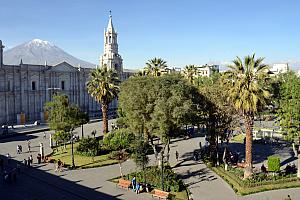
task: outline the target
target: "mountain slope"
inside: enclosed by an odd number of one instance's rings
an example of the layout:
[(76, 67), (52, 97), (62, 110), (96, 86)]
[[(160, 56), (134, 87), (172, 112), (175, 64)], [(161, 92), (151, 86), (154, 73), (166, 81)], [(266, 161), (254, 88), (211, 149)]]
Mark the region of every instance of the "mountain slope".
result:
[(49, 42), (38, 39), (35, 39), (31, 41), (17, 46), (4, 52), (4, 61), (3, 59), (4, 64), (19, 64), (22, 58), (23, 64), (35, 64), (44, 65), (46, 61), (48, 65), (55, 65), (61, 62), (65, 61), (76, 67), (79, 65), (82, 67), (94, 68), (95, 66), (94, 64), (78, 59), (67, 53), (58, 47), (54, 45)]

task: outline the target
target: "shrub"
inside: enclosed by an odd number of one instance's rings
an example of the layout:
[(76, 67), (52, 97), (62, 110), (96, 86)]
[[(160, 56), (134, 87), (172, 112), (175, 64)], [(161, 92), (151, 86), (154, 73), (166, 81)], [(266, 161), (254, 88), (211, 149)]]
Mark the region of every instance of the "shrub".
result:
[[(156, 166), (150, 166), (152, 167), (147, 167), (144, 171), (128, 174), (125, 178), (129, 180), (131, 180), (135, 175), (138, 182), (146, 183), (155, 188), (161, 188), (161, 170)], [(172, 169), (166, 166), (164, 169), (164, 188), (166, 191), (179, 192), (183, 190), (184, 189), (184, 185), (182, 181), (178, 176), (177, 174), (172, 171)]]
[(80, 140), (79, 143), (78, 147), (76, 149), (76, 153), (80, 155), (91, 156), (96, 156), (100, 154), (100, 145), (97, 139), (95, 138), (91, 138), (87, 137)]
[(104, 145), (106, 149), (108, 149), (112, 151), (117, 151), (125, 149), (129, 151), (131, 150), (131, 145), (134, 140), (134, 134), (128, 129), (122, 128), (124, 129), (121, 129), (115, 130), (105, 135), (103, 142), (103, 146)]
[(276, 156), (269, 156), (268, 159), (268, 171), (272, 172), (276, 172), (280, 171), (280, 158)]

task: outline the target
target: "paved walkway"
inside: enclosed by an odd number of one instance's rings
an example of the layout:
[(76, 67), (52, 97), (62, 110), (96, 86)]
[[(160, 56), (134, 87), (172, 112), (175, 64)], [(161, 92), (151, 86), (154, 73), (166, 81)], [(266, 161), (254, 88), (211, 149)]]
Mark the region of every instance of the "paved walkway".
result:
[[(8, 199), (46, 199), (90, 199), (151, 199), (151, 195), (147, 194), (140, 194), (138, 195), (133, 192), (116, 188), (115, 185), (107, 180), (119, 175), (119, 165), (114, 165), (98, 168), (57, 172), (54, 171), (54, 164), (35, 165), (31, 168), (26, 168), (22, 169), (23, 173), (18, 177), (18, 182), (6, 185), (0, 184), (0, 193), (5, 195)], [(210, 170), (201, 162), (196, 162), (192, 160), (192, 152), (199, 147), (199, 142), (204, 143), (204, 138), (200, 137), (186, 140), (176, 140), (171, 143), (170, 162), (176, 172), (181, 175), (191, 192), (194, 200), (215, 200), (219, 199), (226, 200), (283, 200), (289, 193), (293, 199), (300, 199), (300, 188), (264, 192), (252, 195), (242, 197), (235, 194), (228, 184)], [(38, 143), (43, 142), (46, 147), (45, 151), (48, 152), (51, 150), (47, 147), (48, 139), (43, 139), (43, 133), (35, 133), (6, 139), (0, 141), (0, 154), (4, 155), (9, 151), (15, 160), (21, 160), (28, 157), (30, 153), (24, 153), (20, 155), (16, 155), (16, 148), (17, 144), (22, 144), (24, 150), (27, 144), (26, 140), (30, 138), (32, 147), (34, 159), (39, 150)], [(101, 130), (101, 124), (98, 122), (84, 126), (87, 134), (94, 130), (99, 134)], [(122, 164), (124, 173), (129, 173), (136, 170), (135, 164), (129, 160)], [(175, 156), (176, 149), (179, 153), (180, 160), (177, 164)], [(150, 157), (151, 162), (155, 162), (153, 156)], [(80, 129), (78, 129), (79, 135), (81, 134)]]

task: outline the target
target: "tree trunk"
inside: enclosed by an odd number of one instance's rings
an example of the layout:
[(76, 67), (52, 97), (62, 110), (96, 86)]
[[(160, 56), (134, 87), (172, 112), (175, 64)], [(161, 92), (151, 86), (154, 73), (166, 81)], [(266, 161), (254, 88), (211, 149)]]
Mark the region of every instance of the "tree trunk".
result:
[(300, 153), (298, 153), (298, 151), (295, 146), (295, 143), (292, 144), (293, 150), (295, 155), (293, 156), (297, 157), (297, 161), (298, 165), (297, 170), (297, 177), (300, 178)]
[(245, 179), (251, 177), (252, 173), (253, 173), (252, 168), (252, 128), (253, 120), (251, 115), (245, 115), (244, 120), (245, 120), (246, 138), (246, 150), (245, 154), (246, 160), (246, 165), (244, 173), (244, 177)]
[(229, 170), (228, 169), (228, 166), (226, 158), (227, 148), (226, 146), (224, 149), (223, 156), (222, 160), (223, 160), (225, 167), (225, 171)]
[(169, 164), (170, 150), (170, 139), (168, 139), (167, 146), (167, 161)]
[(71, 151), (72, 165), (73, 170), (75, 168), (74, 155), (74, 148), (73, 141), (74, 143), (73, 138), (73, 133), (72, 131), (71, 138)]
[(121, 178), (123, 178), (122, 167), (121, 161), (119, 161), (119, 167)]
[(158, 160), (158, 153), (156, 147), (156, 146), (153, 141), (153, 138), (151, 138), (150, 141), (150, 145), (153, 149), (156, 161)]
[(298, 158), (297, 163), (298, 161), (297, 173), (297, 177), (300, 178), (300, 154), (298, 154)]
[(106, 104), (102, 104), (102, 113), (103, 129), (103, 134), (109, 133), (108, 132), (108, 105)]

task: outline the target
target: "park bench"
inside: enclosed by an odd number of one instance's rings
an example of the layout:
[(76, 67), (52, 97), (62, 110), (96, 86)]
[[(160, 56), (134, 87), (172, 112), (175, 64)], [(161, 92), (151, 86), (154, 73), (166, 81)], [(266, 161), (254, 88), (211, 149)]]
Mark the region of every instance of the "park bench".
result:
[(129, 189), (130, 185), (131, 187), (131, 182), (127, 180), (121, 179), (119, 179), (117, 185), (115, 186), (120, 186), (118, 187)]
[(154, 194), (153, 192), (152, 197), (157, 197), (159, 199), (168, 199), (169, 196), (169, 192), (161, 191), (163, 190), (154, 189)]
[(243, 163), (237, 163), (237, 167), (240, 168), (245, 168), (246, 166), (246, 162), (241, 162)]

